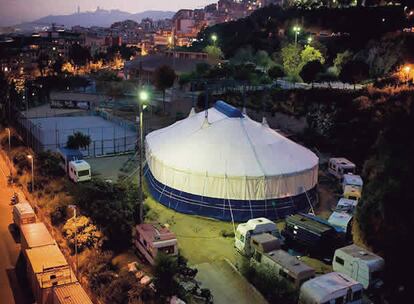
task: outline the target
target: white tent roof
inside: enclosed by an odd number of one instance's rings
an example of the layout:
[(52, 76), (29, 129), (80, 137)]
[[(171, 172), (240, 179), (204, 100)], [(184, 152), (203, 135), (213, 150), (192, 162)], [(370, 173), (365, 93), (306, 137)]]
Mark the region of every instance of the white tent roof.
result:
[(166, 128), (155, 131), (147, 135), (146, 140), (152, 154), (166, 165), (181, 170), (189, 171), (218, 176), (249, 176), (254, 177), (287, 175), (311, 169), (318, 164), (318, 158), (314, 153), (288, 139), (266, 126), (253, 120), (246, 116), (242, 118), (232, 118), (227, 116), (214, 108), (209, 108), (208, 113), (208, 124), (205, 124), (205, 111), (195, 114)]

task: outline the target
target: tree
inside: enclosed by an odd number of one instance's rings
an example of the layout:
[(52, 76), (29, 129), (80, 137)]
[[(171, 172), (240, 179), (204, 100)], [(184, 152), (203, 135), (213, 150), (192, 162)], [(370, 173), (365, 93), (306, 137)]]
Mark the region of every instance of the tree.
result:
[(37, 63), (40, 73), (43, 78), (45, 70), (48, 66), (48, 63), (49, 57), (46, 53), (41, 53), (38, 58)]
[(264, 70), (267, 71), (274, 63), (269, 56), (269, 55), (266, 51), (262, 50), (259, 50), (255, 55), (255, 59), (256, 65), (260, 67)]
[(402, 244), (410, 244), (414, 240), (412, 230), (414, 208), (412, 203), (414, 199), (413, 183), (414, 177), (414, 141), (407, 139), (412, 138), (412, 132), (414, 128), (414, 106), (409, 96), (399, 96), (398, 103), (387, 103), (387, 109), (384, 121), (386, 127), (380, 132), (374, 147), (374, 154), (365, 162), (363, 171), (364, 181), (364, 188), (361, 201), (357, 208), (356, 219), (364, 241), (376, 252), (381, 253), (386, 261), (384, 282), (389, 294), (388, 303), (404, 303), (411, 295), (412, 277), (410, 272), (400, 270), (407, 268), (407, 262), (411, 257), (411, 252), (398, 250)]
[(307, 62), (303, 67), (300, 73), (301, 78), (307, 83), (313, 83), (316, 79), (319, 73), (320, 74), (323, 70), (323, 68), (321, 62), (317, 60), (312, 60), (314, 61)]
[(301, 59), (300, 69), (307, 63), (313, 61), (318, 61), (322, 64), (326, 63), (325, 62), (325, 60), (321, 52), (317, 49), (312, 46), (308, 45), (306, 45), (304, 49), (302, 51), (300, 55)]
[(251, 46), (246, 46), (248, 47), (243, 47), (238, 49), (236, 53), (230, 60), (231, 63), (234, 64), (244, 64), (248, 62), (253, 62), (254, 60), (253, 51)]
[(161, 66), (155, 70), (154, 75), (154, 79), (153, 79), (155, 87), (159, 90), (162, 91), (163, 97), (163, 109), (165, 113), (165, 93), (166, 89), (172, 87), (176, 78), (176, 76), (175, 72), (172, 68), (167, 65), (163, 65)]
[(84, 214), (92, 219), (92, 220), (99, 228), (103, 232), (107, 239), (104, 245), (115, 250), (122, 250), (129, 247), (131, 240), (131, 233), (137, 213), (137, 203), (139, 200), (139, 188), (130, 182), (109, 183), (98, 179), (95, 179), (90, 182), (85, 184), (78, 184), (74, 192), (74, 199), (82, 210)]
[(72, 135), (68, 136), (66, 147), (72, 149), (77, 149), (81, 148), (85, 149), (86, 148), (90, 145), (91, 141), (91, 139), (89, 135), (84, 135), (84, 134), (80, 132), (76, 132)]
[(213, 45), (209, 45), (204, 48), (204, 52), (206, 52), (210, 58), (217, 60), (223, 58), (223, 54), (222, 50), (218, 47)]
[(203, 77), (207, 74), (211, 67), (211, 65), (205, 62), (201, 62), (196, 65), (196, 72), (199, 77)]
[(167, 255), (163, 253), (159, 253), (155, 259), (154, 274), (154, 281), (157, 292), (162, 296), (170, 296), (176, 294), (178, 290), (178, 284), (175, 277), (178, 271), (178, 267), (177, 258)]
[(70, 47), (69, 52), (69, 59), (73, 61), (74, 64), (78, 66), (82, 66), (86, 64), (90, 59), (91, 61), (91, 55), (89, 49), (85, 48), (78, 44), (74, 44)]
[(0, 71), (0, 119), (0, 123), (4, 123), (5, 117), (6, 119), (7, 108), (8, 98), (9, 84), (3, 72)]
[(37, 161), (38, 163), (37, 170), (39, 174), (45, 177), (49, 177), (51, 178), (56, 177), (63, 176), (65, 173), (60, 164), (61, 162), (60, 156), (56, 153), (49, 151), (43, 151), (45, 152), (40, 152), (37, 156)]
[(71, 249), (74, 250), (75, 242), (75, 234), (77, 237), (77, 242), (78, 250), (81, 251), (87, 248), (91, 248), (93, 247), (98, 248), (101, 244), (102, 234), (97, 228), (90, 220), (88, 217), (82, 216), (76, 217), (76, 222), (74, 217), (72, 217), (66, 222), (62, 229), (63, 233), (69, 244)]
[(285, 74), (283, 70), (283, 67), (279, 65), (275, 65), (268, 70), (268, 75), (271, 79), (276, 80), (281, 77), (285, 76)]
[(337, 53), (337, 54), (334, 60), (334, 67), (336, 75), (339, 76), (341, 72), (342, 68), (346, 63), (352, 59), (353, 55), (353, 54), (351, 51), (347, 50), (341, 53)]
[(342, 82), (355, 84), (354, 85), (354, 89), (356, 84), (357, 83), (368, 78), (369, 74), (369, 69), (368, 65), (364, 62), (359, 60), (349, 60), (343, 67), (339, 76), (339, 77)]
[(281, 56), (283, 64), (284, 72), (290, 77), (297, 77), (299, 73), (300, 69), (301, 61), (301, 48), (298, 46), (294, 44), (289, 44), (281, 49)]

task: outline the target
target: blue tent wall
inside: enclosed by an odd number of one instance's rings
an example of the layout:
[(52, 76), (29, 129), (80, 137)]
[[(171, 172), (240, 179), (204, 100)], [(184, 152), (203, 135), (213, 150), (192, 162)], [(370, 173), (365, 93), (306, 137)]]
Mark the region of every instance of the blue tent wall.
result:
[[(231, 221), (233, 216), (235, 222), (244, 222), (252, 218), (263, 217), (274, 220), (280, 219), (295, 213), (305, 211), (309, 209), (309, 204), (308, 199), (305, 193), (292, 197), (268, 200), (245, 201), (243, 200), (231, 200), (207, 197), (192, 194), (171, 188), (159, 182), (152, 174), (148, 167), (145, 167), (145, 176), (152, 196), (159, 202), (167, 207), (183, 213), (208, 217), (226, 221)], [(316, 187), (306, 192), (313, 204), (316, 200)]]

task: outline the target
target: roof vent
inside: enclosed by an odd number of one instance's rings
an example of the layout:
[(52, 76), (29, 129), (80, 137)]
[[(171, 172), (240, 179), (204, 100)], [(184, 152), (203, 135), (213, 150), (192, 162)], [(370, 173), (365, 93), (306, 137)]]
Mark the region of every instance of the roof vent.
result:
[(359, 254), (363, 256), (369, 255), (368, 254), (368, 253), (364, 251), (359, 251)]

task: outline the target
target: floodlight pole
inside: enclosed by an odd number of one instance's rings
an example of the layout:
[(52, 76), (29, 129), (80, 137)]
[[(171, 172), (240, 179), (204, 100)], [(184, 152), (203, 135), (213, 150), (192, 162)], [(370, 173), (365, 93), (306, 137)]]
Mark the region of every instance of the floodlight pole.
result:
[(143, 137), (144, 137), (143, 133), (143, 112), (144, 108), (142, 103), (140, 103), (139, 125), (140, 133), (140, 147), (139, 158), (139, 179), (140, 195), (139, 199), (140, 201), (139, 206), (139, 210), (138, 215), (139, 223), (143, 223), (143, 180), (142, 182), (143, 176), (143, 163), (142, 163), (144, 158), (143, 155), (144, 151), (143, 146), (144, 142)]

